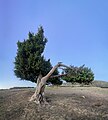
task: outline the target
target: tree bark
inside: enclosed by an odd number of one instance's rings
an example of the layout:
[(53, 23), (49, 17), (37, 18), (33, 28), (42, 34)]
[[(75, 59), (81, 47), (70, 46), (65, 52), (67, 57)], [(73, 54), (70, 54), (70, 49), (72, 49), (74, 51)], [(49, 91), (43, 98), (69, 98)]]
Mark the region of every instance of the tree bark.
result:
[(37, 84), (35, 92), (31, 97), (29, 101), (36, 101), (37, 93), (39, 84), (41, 81), (42, 76), (41, 73), (40, 73), (37, 79)]
[[(35, 90), (35, 92), (30, 99), (30, 101), (33, 101), (37, 103), (38, 104), (46, 103), (46, 100), (44, 96), (44, 93), (46, 82), (50, 77), (54, 78), (53, 77), (55, 76), (50, 76), (52, 75), (55, 70), (59, 67), (61, 66), (64, 67), (69, 67), (60, 63), (59, 63), (53, 67), (46, 76), (42, 77), (41, 73), (38, 77), (37, 82), (36, 92)], [(56, 75), (55, 77), (58, 77), (62, 76), (64, 75)], [(65, 75), (67, 75), (66, 73)]]

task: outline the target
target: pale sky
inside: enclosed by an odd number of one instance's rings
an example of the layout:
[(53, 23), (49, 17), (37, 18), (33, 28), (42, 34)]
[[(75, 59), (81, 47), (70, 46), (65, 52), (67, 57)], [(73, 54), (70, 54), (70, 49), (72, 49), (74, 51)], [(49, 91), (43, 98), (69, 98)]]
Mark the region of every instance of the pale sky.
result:
[(46, 59), (50, 58), (53, 65), (55, 65), (58, 61), (62, 61), (64, 64), (71, 65), (79, 66), (83, 64), (92, 69), (95, 75), (95, 80), (101, 80), (108, 81), (108, 45), (107, 47), (108, 41), (108, 0), (0, 0), (0, 69), (1, 67), (0, 76), (0, 88), (9, 88), (15, 86), (35, 86), (31, 82), (25, 81), (21, 81), (15, 76), (13, 71), (14, 69), (14, 64), (13, 64), (17, 49), (17, 45), (16, 44), (18, 40), (22, 41), (27, 38), (27, 35), (29, 31), (36, 33), (39, 25), (43, 26), (45, 33), (46, 38), (47, 36), (48, 42), (44, 54)]

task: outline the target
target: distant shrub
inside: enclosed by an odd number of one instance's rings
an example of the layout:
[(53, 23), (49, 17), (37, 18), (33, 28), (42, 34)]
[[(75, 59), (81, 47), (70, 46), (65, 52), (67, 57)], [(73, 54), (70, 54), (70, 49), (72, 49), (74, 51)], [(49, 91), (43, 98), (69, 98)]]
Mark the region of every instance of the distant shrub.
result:
[(22, 89), (31, 88), (35, 88), (33, 87), (13, 87), (9, 89)]
[(108, 82), (95, 80), (95, 81), (92, 82), (92, 86), (96, 87), (107, 88), (108, 88)]

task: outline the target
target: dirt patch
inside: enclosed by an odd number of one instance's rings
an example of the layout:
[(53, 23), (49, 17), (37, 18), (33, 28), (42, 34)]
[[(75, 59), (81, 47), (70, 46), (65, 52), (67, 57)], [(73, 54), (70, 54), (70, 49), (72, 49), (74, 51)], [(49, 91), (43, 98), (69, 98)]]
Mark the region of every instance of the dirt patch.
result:
[(50, 87), (46, 88), (46, 97), (49, 104), (47, 105), (40, 106), (34, 103), (28, 101), (31, 95), (33, 94), (34, 90), (34, 89), (13, 90), (0, 90), (0, 120), (108, 120), (108, 89), (92, 87)]

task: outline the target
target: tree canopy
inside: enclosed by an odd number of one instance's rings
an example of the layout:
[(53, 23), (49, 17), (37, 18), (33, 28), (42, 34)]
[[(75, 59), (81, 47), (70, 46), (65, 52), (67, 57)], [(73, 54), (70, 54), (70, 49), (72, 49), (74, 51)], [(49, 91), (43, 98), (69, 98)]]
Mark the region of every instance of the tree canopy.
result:
[(83, 65), (79, 67), (74, 66), (70, 66), (70, 68), (68, 68), (64, 69), (63, 73), (68, 75), (63, 77), (62, 78), (67, 82), (75, 83), (76, 82), (82, 84), (82, 83), (87, 84), (91, 83), (94, 79), (94, 74), (90, 68), (86, 67), (84, 66), (86, 65)]
[[(18, 41), (17, 44), (18, 49), (17, 50), (17, 56), (16, 54), (14, 65), (15, 63), (14, 71), (15, 75), (22, 80), (26, 80), (34, 82), (38, 82), (36, 81), (40, 73), (41, 75), (42, 73), (42, 76), (46, 75), (50, 70), (52, 67), (50, 60), (51, 59), (46, 60), (43, 54), (47, 40), (45, 36), (44, 35), (44, 31), (41, 25), (38, 29), (38, 32), (36, 34), (29, 32), (28, 37), (27, 39), (22, 42)], [(57, 77), (55, 81), (53, 78), (48, 81), (48, 82), (52, 82), (50, 83), (55, 84), (60, 83), (60, 79), (58, 78)], [(54, 74), (58, 74), (58, 70), (57, 69), (54, 73)]]

